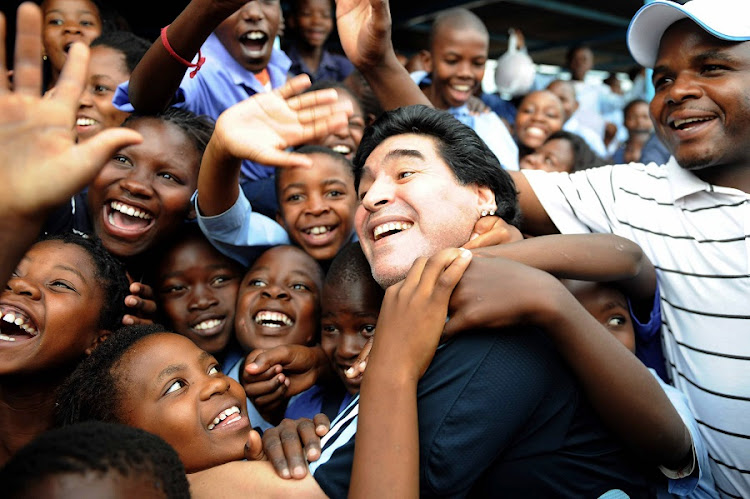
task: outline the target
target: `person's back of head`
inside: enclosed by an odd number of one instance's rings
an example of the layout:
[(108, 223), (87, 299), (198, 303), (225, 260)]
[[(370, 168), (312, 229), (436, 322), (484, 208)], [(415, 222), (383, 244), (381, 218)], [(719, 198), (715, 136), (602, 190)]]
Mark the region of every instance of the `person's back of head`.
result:
[(507, 222), (515, 225), (519, 223), (520, 213), (514, 184), (509, 175), (501, 166), (497, 158), (472, 129), (462, 124), (447, 112), (419, 105), (399, 108), (385, 113), (366, 130), (354, 160), (355, 186), (358, 190), (365, 163), (374, 149), (387, 138), (398, 135), (411, 134), (425, 135), (434, 139), (437, 145), (437, 151), (452, 171), (459, 183), (465, 185), (474, 184), (489, 188), (494, 192), (497, 205), (496, 213)]
[(45, 497), (110, 497), (160, 497), (168, 499), (186, 499), (190, 497), (189, 486), (184, 468), (175, 451), (160, 438), (142, 430), (123, 425), (94, 422), (89, 422), (56, 429), (43, 434), (19, 451), (0, 473), (0, 481), (3, 485), (3, 498)]

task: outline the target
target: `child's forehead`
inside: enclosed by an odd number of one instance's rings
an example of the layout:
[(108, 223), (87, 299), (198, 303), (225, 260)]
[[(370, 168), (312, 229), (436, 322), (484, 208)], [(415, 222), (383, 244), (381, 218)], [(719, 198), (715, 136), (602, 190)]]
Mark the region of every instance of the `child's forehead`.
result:
[(248, 271), (247, 275), (259, 271), (263, 271), (277, 275), (295, 273), (307, 276), (322, 285), (322, 273), (319, 264), (309, 255), (302, 250), (292, 246), (278, 246), (265, 251), (253, 264)]
[(277, 172), (280, 190), (282, 190), (291, 184), (301, 184), (309, 186), (317, 186), (324, 182), (328, 182), (337, 180), (343, 183), (353, 183), (354, 175), (351, 167), (343, 156), (341, 158), (332, 155), (337, 153), (330, 154), (319, 152), (304, 154), (312, 158), (313, 164), (313, 168), (307, 168), (297, 167), (293, 168), (281, 169)]
[(179, 270), (188, 266), (197, 265), (207, 268), (213, 268), (221, 266), (228, 267), (233, 267), (238, 265), (235, 261), (222, 254), (212, 246), (208, 240), (203, 237), (191, 236), (184, 239), (173, 246), (165, 252), (165, 256), (160, 266), (161, 275), (171, 272)]

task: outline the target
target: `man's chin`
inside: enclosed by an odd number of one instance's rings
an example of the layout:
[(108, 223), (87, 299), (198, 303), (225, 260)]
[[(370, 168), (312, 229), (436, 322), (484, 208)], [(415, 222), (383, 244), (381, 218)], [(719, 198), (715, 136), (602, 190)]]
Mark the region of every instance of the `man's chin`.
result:
[(399, 271), (399, 269), (389, 266), (381, 271), (378, 269), (373, 268), (372, 272), (374, 280), (384, 289), (385, 289), (405, 279), (409, 269), (408, 266), (405, 270)]

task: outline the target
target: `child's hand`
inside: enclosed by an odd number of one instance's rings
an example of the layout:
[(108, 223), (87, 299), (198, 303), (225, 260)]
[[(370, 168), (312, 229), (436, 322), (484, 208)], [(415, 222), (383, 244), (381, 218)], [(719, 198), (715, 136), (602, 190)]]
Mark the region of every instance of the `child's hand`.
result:
[(289, 345), (283, 345), (267, 350), (257, 350), (248, 355), (243, 372), (243, 383), (271, 379), (278, 374), (277, 386), (284, 383), (288, 397), (306, 390), (316, 383), (322, 372), (329, 368), (329, 363), (325, 354), (319, 346)]
[(321, 452), (320, 440), (328, 431), (330, 427), (330, 422), (326, 414), (316, 414), (313, 419), (303, 418), (297, 420), (285, 419), (277, 426), (269, 429), (264, 432), (262, 439), (264, 455), (271, 462), (279, 476), (286, 479), (291, 478), (300, 479), (305, 477), (307, 473), (306, 461), (312, 462), (320, 458)]
[(391, 38), (391, 19), (388, 0), (336, 0), (336, 11), (337, 27), (341, 44), (349, 60), (357, 67), (378, 67), (387, 55), (394, 54)]
[(289, 383), (282, 371), (281, 365), (274, 364), (263, 370), (257, 369), (252, 369), (253, 374), (248, 373), (248, 366), (253, 365), (256, 357), (263, 353), (263, 349), (257, 349), (247, 355), (241, 378), (241, 383), (248, 397), (267, 421), (271, 421), (279, 411), (283, 411), (284, 406), (288, 398), (286, 394)]
[(137, 324), (149, 324), (153, 323), (153, 317), (157, 310), (153, 289), (148, 285), (137, 282), (131, 282), (129, 289), (130, 293), (125, 299), (125, 304), (127, 308), (131, 313), (123, 316), (122, 323), (126, 325)]
[(523, 240), (523, 236), (520, 230), (504, 221), (502, 218), (494, 216), (486, 216), (479, 219), (476, 223), (469, 242), (462, 246), (467, 249), (474, 249), (478, 248), (498, 245)]
[(386, 292), (377, 323), (370, 363), (371, 366), (378, 362), (387, 362), (389, 367), (405, 369), (404, 373), (417, 379), (421, 378), (433, 358), (445, 324), (450, 296), (472, 259), (471, 252), (465, 249), (450, 248), (442, 251), (428, 259), (422, 258), (417, 259), (404, 280), (389, 287)]
[(219, 116), (209, 146), (218, 157), (240, 158), (279, 167), (312, 166), (312, 160), (307, 156), (285, 151), (290, 147), (302, 144), (318, 137), (322, 137), (348, 125), (348, 118), (353, 112), (350, 100), (339, 101), (335, 89), (329, 89), (297, 95), (311, 85), (308, 75), (299, 75), (289, 80), (284, 86), (271, 92), (259, 93), (231, 107)]
[(374, 337), (370, 337), (365, 344), (357, 357), (350, 367), (345, 372), (347, 378), (352, 379), (356, 378), (365, 371), (374, 340)]
[(563, 289), (559, 281), (547, 273), (505, 258), (487, 256), (474, 258), (470, 267), (464, 274), (450, 299), (450, 319), (445, 325), (444, 336), (451, 336), (459, 331), (481, 328), (498, 328), (520, 324), (534, 324), (535, 305), (541, 301), (540, 293), (546, 290)]
[(0, 198), (0, 214), (3, 218), (30, 221), (43, 219), (44, 211), (66, 201), (92, 180), (104, 164), (120, 148), (140, 142), (141, 138), (138, 133), (126, 128), (109, 129), (97, 135), (97, 140), (76, 145), (73, 131), (78, 105), (78, 99), (83, 89), (88, 65), (88, 49), (81, 42), (71, 45), (66, 62), (55, 88), (42, 99), (41, 34), (41, 13), (38, 6), (26, 2), (18, 8), (15, 71), (12, 91), (4, 61), (5, 47), (5, 22), (0, 14), (0, 116), (0, 183), (9, 194)]
[(255, 461), (268, 460), (267, 456), (266, 456), (260, 434), (255, 429), (249, 431), (248, 436), (248, 440), (245, 445), (245, 459), (249, 461)]

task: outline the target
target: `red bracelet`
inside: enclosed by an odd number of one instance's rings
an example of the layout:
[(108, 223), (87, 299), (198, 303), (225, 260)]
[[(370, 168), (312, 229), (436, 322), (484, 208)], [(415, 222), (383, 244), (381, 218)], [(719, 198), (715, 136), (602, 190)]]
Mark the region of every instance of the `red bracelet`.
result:
[(201, 68), (205, 61), (205, 57), (202, 57), (200, 48), (198, 52), (198, 60), (196, 64), (183, 58), (174, 51), (168, 41), (167, 36), (167, 28), (170, 26), (168, 25), (161, 29), (161, 41), (164, 47), (171, 56), (176, 60), (187, 67), (194, 67), (195, 69), (190, 72), (190, 78), (194, 78), (197, 73)]

